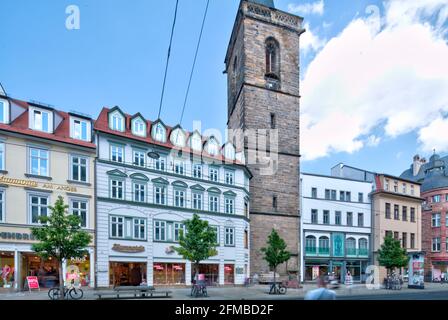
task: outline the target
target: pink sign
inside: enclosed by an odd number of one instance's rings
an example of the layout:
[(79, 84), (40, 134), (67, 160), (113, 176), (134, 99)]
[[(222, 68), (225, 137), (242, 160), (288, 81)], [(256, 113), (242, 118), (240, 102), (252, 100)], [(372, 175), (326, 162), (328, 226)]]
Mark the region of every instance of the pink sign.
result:
[(27, 277), (26, 277), (29, 289), (39, 289), (39, 285), (38, 278), (35, 276), (29, 276)]
[(198, 281), (205, 281), (205, 274), (199, 274), (198, 277)]

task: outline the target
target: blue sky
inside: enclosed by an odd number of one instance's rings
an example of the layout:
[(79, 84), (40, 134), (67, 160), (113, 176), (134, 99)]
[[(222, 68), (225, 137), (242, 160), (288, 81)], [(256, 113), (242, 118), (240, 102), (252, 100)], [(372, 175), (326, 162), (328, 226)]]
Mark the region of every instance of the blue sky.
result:
[[(417, 152), (427, 157), (435, 146), (442, 153), (448, 150), (447, 139), (434, 139), (436, 133), (448, 127), (445, 116), (448, 111), (448, 74), (438, 58), (446, 53), (447, 43), (435, 40), (446, 39), (448, 9), (443, 0), (412, 0), (395, 5), (389, 1), (345, 0), (276, 0), (277, 8), (304, 16), (308, 31), (304, 36), (301, 56), (302, 62), (304, 129), (302, 151), (306, 153), (301, 167), (304, 171), (328, 174), (331, 166), (341, 162), (375, 171), (399, 174), (409, 167), (413, 155)], [(119, 106), (128, 113), (140, 112), (150, 120), (157, 117), (164, 68), (175, 1), (133, 0), (131, 6), (128, 0), (42, 0), (38, 1), (18, 0), (2, 0), (0, 6), (0, 81), (10, 95), (27, 100), (42, 101), (64, 110), (77, 110), (96, 117), (103, 106)], [(227, 91), (223, 63), (239, 0), (211, 0), (210, 7), (183, 125), (190, 130), (194, 120), (202, 120), (202, 129), (217, 128), (224, 130), (226, 123)], [(178, 124), (206, 0), (180, 0), (177, 26), (175, 32), (162, 115), (164, 122), (171, 125)], [(396, 70), (384, 65), (355, 69), (343, 48), (373, 58), (372, 47), (391, 51), (398, 50), (391, 43), (400, 43), (407, 33), (424, 24), (430, 23), (430, 30), (422, 30), (420, 41), (424, 45), (428, 39), (430, 49), (422, 51), (413, 61), (430, 61), (409, 69), (405, 64)], [(376, 6), (382, 17), (381, 26), (366, 43), (357, 40), (354, 30), (361, 30), (371, 22), (372, 15), (365, 9), (372, 5)], [(81, 30), (66, 30), (66, 6), (73, 4), (81, 9)], [(342, 82), (349, 90), (353, 80), (373, 89), (383, 82), (394, 84), (374, 90), (360, 90), (341, 96), (347, 88), (339, 87)], [(334, 117), (333, 110), (348, 116), (335, 120), (338, 128), (330, 130), (326, 119)], [(409, 98), (408, 89), (423, 95), (423, 100)], [(401, 77), (409, 80), (395, 88)], [(432, 71), (432, 64), (438, 64), (440, 71)], [(412, 70), (411, 76), (403, 74), (402, 70)], [(428, 121), (414, 121), (413, 114), (417, 118), (424, 118)], [(424, 104), (425, 100), (432, 105), (428, 111)], [(341, 67), (330, 72), (332, 64)], [(377, 101), (382, 107), (365, 101)], [(312, 145), (324, 146), (316, 151)], [(372, 116), (378, 112), (385, 116)], [(414, 44), (418, 52), (418, 42)], [(383, 73), (375, 72), (383, 68)]]

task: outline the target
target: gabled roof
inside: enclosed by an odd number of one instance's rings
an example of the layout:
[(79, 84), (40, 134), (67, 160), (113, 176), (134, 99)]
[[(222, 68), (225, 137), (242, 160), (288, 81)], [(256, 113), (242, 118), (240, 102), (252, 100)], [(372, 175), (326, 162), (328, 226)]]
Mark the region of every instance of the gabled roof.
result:
[[(194, 151), (187, 143), (185, 147), (178, 147), (173, 145), (168, 138), (165, 143), (154, 140), (150, 133), (145, 137), (133, 135), (128, 124), (130, 123), (131, 115), (125, 114), (126, 124), (126, 130), (123, 132), (113, 130), (109, 128), (107, 114), (113, 109), (103, 108), (94, 124), (94, 129), (98, 132), (100, 132), (141, 142), (170, 149), (181, 149), (184, 154), (192, 154), (192, 155), (218, 161), (221, 163), (225, 163), (230, 161), (234, 164), (240, 166), (248, 172), (247, 166), (237, 160), (228, 159), (227, 160), (223, 154), (219, 154), (215, 156), (209, 154), (203, 150), (201, 151)], [(170, 137), (172, 131), (179, 126), (171, 127), (165, 125), (161, 119), (158, 119), (153, 122), (146, 120), (147, 128), (151, 128), (156, 124), (160, 122), (167, 130), (166, 136)], [(204, 144), (208, 142), (212, 137), (217, 141), (216, 137), (212, 136), (204, 138), (199, 134)], [(187, 142), (194, 132), (191, 133), (182, 129), (186, 135)]]
[[(8, 124), (4, 124), (0, 123), (0, 130), (3, 131), (43, 139), (56, 142), (69, 144), (92, 149), (96, 149), (96, 145), (91, 142), (75, 139), (70, 137), (70, 115), (69, 113), (53, 109), (46, 106), (42, 106), (36, 103), (33, 103), (11, 98), (0, 94), (0, 98), (7, 100), (17, 108), (22, 108), (23, 112), (16, 118)], [(34, 106), (50, 110), (60, 117), (62, 120), (57, 127), (55, 127), (53, 133), (48, 133), (36, 130), (29, 129), (29, 108)], [(74, 116), (78, 117), (80, 116), (76, 115)]]

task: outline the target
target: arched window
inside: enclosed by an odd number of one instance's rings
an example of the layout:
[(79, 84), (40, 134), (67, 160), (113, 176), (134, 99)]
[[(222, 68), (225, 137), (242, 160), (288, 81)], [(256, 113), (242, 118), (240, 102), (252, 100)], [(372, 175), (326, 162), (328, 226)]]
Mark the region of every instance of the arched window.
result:
[(356, 255), (356, 240), (353, 238), (348, 238), (347, 237), (346, 242), (347, 255)]
[(305, 241), (306, 247), (305, 249), (306, 253), (316, 253), (316, 237), (311, 235), (306, 237), (306, 243)]
[(322, 254), (329, 254), (329, 250), (330, 244), (329, 238), (327, 236), (323, 236), (319, 238), (319, 253)]
[(368, 242), (366, 238), (360, 238), (358, 241), (359, 255), (366, 256), (368, 255)]
[(279, 45), (277, 41), (273, 38), (268, 38), (266, 42), (266, 77), (267, 77), (278, 80), (280, 79), (280, 58)]

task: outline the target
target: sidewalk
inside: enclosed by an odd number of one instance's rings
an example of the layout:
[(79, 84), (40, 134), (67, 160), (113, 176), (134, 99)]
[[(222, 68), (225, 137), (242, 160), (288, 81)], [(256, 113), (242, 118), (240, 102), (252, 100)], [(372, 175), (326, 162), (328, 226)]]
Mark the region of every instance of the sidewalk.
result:
[[(190, 298), (190, 288), (168, 288), (173, 292), (171, 300), (262, 300), (303, 299), (306, 293), (310, 290), (316, 289), (316, 285), (312, 284), (304, 284), (302, 289), (288, 289), (286, 295), (268, 295), (269, 285), (255, 285), (248, 287), (209, 287), (208, 290), (209, 297), (203, 298)], [(415, 292), (424, 294), (425, 292), (448, 291), (448, 284), (427, 283), (424, 290), (414, 289), (408, 289), (406, 284), (402, 290), (368, 289), (364, 284), (357, 284), (353, 285), (351, 290), (342, 285), (339, 289), (335, 290), (338, 297), (362, 295), (389, 295), (400, 294), (408, 292)], [(41, 291), (25, 292), (18, 292), (0, 293), (0, 300), (49, 300), (46, 289), (41, 289)], [(95, 300), (93, 289), (84, 289), (84, 300)]]

